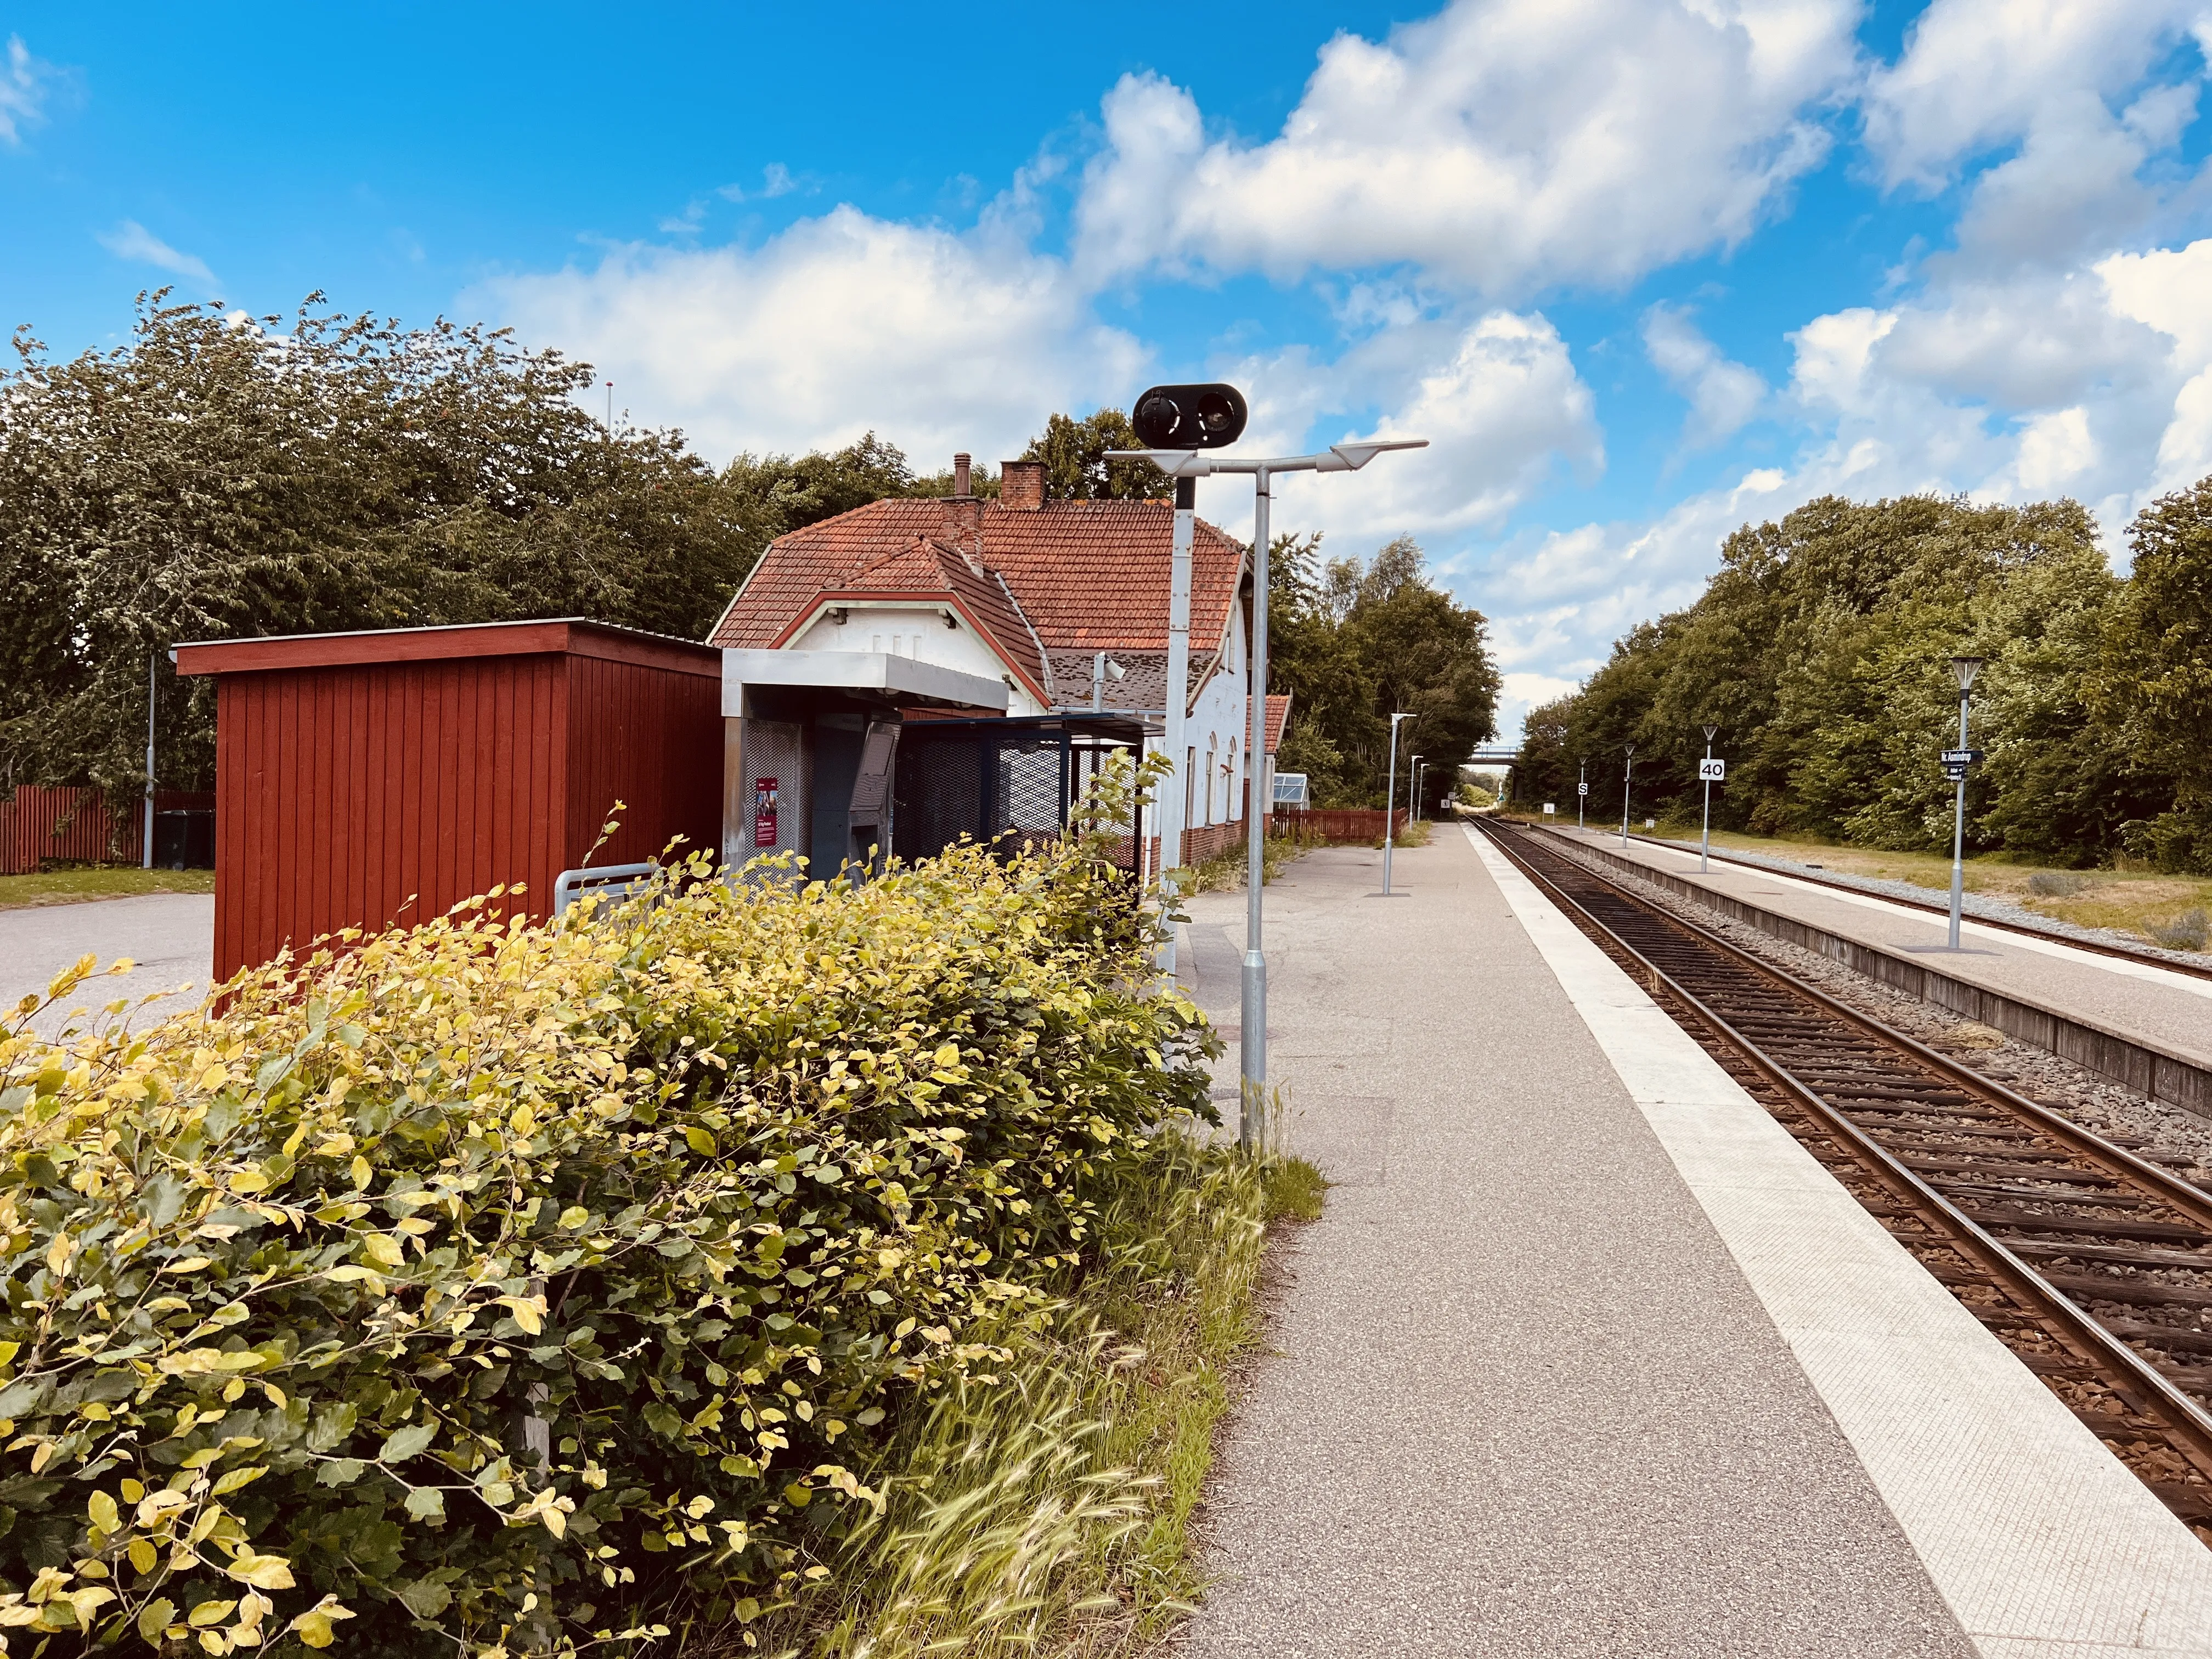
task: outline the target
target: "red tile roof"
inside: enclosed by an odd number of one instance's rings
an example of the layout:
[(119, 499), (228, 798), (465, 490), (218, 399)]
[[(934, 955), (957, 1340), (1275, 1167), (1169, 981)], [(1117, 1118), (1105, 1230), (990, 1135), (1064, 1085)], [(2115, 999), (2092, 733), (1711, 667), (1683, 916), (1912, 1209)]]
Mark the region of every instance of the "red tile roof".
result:
[[(908, 599), (927, 604), (948, 604), (991, 641), (1032, 694), (1049, 704), (1049, 678), (1036, 637), (1005, 584), (994, 573), (977, 568), (943, 542), (917, 535), (903, 544), (880, 548), (806, 599), (787, 618), (777, 635), (765, 642), (773, 648), (787, 645), (821, 609), (842, 601)], [(711, 642), (724, 646), (752, 642), (727, 637), (729, 616)]]
[(1268, 694), (1266, 698), (1265, 753), (1274, 755), (1279, 749), (1291, 705), (1291, 694)]
[[(1039, 651), (1164, 651), (1174, 507), (1166, 501), (1054, 501), (1032, 510), (1007, 510), (997, 502), (922, 498), (878, 501), (787, 535), (772, 544), (709, 637), (710, 645), (769, 647), (783, 644), (820, 601), (836, 596), (957, 595), (1024, 678), (1049, 683)], [(1194, 532), (1191, 648), (1194, 659), (1209, 659), (1222, 648), (1243, 568), (1243, 550), (1220, 530), (1200, 520)], [(1087, 666), (1080, 695), (1061, 695), (1062, 702), (1088, 700)]]

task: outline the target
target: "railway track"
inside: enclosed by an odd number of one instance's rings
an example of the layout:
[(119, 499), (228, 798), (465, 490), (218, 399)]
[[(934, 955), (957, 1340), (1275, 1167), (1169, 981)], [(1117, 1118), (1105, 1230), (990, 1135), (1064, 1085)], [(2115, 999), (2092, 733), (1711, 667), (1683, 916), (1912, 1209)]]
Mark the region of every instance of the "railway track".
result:
[(1682, 1025), (2185, 1522), (2212, 1541), (2212, 1194), (1686, 921), (1576, 860), (1541, 833), (1486, 823), (1483, 831)]

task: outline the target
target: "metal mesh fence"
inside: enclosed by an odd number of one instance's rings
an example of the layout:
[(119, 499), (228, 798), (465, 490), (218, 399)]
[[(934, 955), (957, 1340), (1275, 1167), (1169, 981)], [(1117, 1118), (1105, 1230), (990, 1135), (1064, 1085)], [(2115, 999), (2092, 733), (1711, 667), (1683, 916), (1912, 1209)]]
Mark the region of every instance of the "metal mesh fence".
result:
[[(1024, 842), (1058, 836), (1066, 829), (1073, 805), (1115, 753), (1135, 753), (1141, 743), (1141, 732), (1120, 731), (1122, 722), (995, 720), (952, 722), (908, 722), (902, 733), (896, 757), (893, 844), (898, 857), (909, 860), (934, 854), (965, 836), (1010, 857)], [(1139, 838), (1133, 827), (1109, 850), (1109, 860), (1135, 873)]]

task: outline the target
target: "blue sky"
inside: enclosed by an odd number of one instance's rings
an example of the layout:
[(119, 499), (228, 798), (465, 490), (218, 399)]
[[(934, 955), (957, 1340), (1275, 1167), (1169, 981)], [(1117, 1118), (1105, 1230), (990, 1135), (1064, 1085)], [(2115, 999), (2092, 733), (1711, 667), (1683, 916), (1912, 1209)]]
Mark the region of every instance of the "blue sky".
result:
[[(2212, 0), (1468, 0), (1437, 7), (667, 7), (94, 8), (0, 5), (0, 315), (65, 355), (120, 340), (142, 286), (281, 313), (318, 288), (342, 307), (490, 319), (599, 365), (633, 419), (683, 427), (707, 455), (837, 444), (873, 427), (933, 471), (957, 447), (997, 460), (1059, 410), (1121, 404), (1150, 380), (1220, 374), (1247, 387), (1258, 442), (1289, 447), (1371, 431), (1431, 437), (1431, 450), (1285, 490), (1275, 520), (1352, 554), (1412, 532), (1457, 593), (1492, 615), (1511, 696), (1507, 718), (1584, 675), (1627, 625), (1693, 599), (1726, 532), (1830, 491), (1862, 498), (1929, 488), (2001, 501), (2072, 494), (2097, 513), (2117, 562), (2126, 520), (2147, 500), (2212, 471), (2212, 192), (2201, 102)], [(1218, 485), (1201, 508), (1233, 529), (1249, 526), (1249, 493)]]

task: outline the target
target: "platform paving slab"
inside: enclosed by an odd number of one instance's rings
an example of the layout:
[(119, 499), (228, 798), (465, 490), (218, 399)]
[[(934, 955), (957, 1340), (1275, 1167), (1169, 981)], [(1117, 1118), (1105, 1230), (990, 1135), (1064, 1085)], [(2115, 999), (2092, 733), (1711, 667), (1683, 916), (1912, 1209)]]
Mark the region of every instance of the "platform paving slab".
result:
[(2054, 938), (2046, 941), (1964, 919), (1960, 952), (1940, 950), (1948, 939), (1948, 917), (1759, 867), (1718, 863), (1701, 873), (1697, 852), (1632, 839), (1625, 849), (1619, 836), (1568, 830), (1556, 832), (1689, 882), (1860, 943), (1917, 959), (1936, 971), (2063, 1014), (2212, 1069), (2212, 980), (2080, 948)]
[(1977, 1650), (1991, 1659), (2154, 1653), (2212, 1654), (2212, 1554), (1700, 1048), (1490, 845), (1475, 846), (1518, 918), (1583, 1018), (1853, 1448)]
[[(1381, 857), (1365, 848), (1324, 849), (1297, 860), (1268, 890), (1273, 1075), (1291, 1091), (1286, 1134), (1334, 1179), (1323, 1218), (1294, 1234), (1285, 1250), (1272, 1340), (1224, 1437), (1202, 1528), (1213, 1584), (1182, 1643), (1188, 1656), (1930, 1656), (1976, 1652), (1844, 1435), (1577, 1007), (1470, 845), (1443, 829), (1433, 845), (1396, 855), (1410, 901), (1375, 900)], [(1237, 1020), (1243, 896), (1218, 893), (1189, 900), (1197, 994), (1223, 1020)]]

